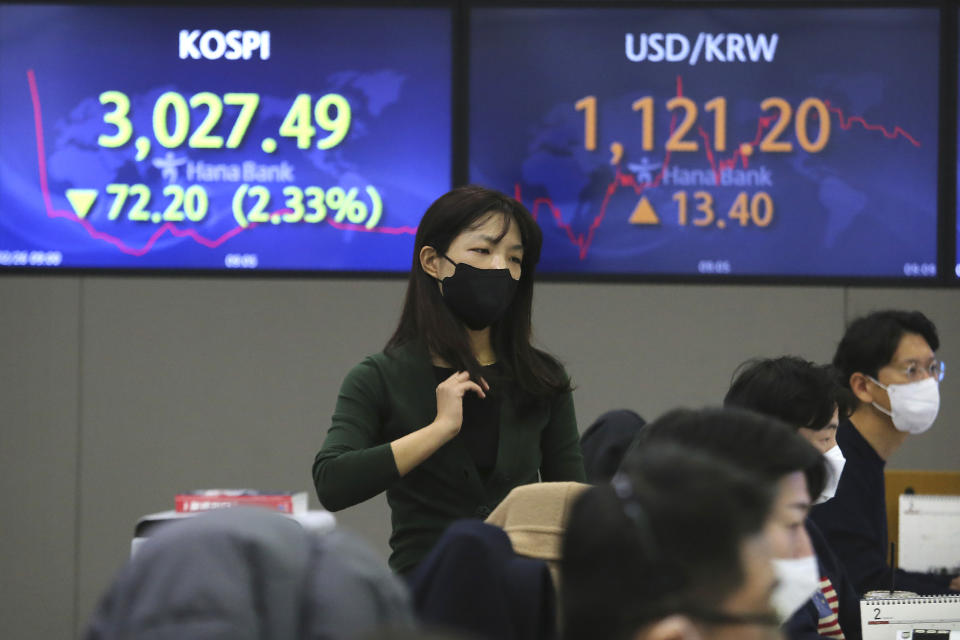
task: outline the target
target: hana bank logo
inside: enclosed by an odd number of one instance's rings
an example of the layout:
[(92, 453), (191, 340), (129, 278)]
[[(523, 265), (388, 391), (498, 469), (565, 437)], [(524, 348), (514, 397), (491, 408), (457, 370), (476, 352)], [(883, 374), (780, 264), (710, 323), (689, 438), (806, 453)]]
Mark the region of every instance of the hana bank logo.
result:
[(202, 59), (217, 60), (223, 58), (230, 60), (250, 60), (255, 51), (259, 51), (259, 56), (262, 61), (270, 58), (270, 31), (238, 30), (230, 30), (225, 33), (218, 30), (208, 30), (204, 32), (184, 29), (179, 31), (179, 59)]
[(689, 37), (678, 33), (644, 33), (636, 35), (627, 32), (625, 39), (625, 52), (628, 59), (634, 62), (679, 62), (688, 61), (691, 66), (696, 65), (701, 59), (706, 62), (773, 62), (779, 38), (777, 34), (748, 34), (726, 33), (713, 34), (700, 32), (692, 45)]

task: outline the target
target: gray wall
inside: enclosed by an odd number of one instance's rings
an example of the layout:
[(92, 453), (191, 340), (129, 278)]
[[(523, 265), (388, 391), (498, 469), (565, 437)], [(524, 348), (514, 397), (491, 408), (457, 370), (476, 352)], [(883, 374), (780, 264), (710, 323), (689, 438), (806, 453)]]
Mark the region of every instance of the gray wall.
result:
[[(70, 637), (81, 631), (99, 596), (128, 554), (133, 525), (141, 515), (172, 508), (175, 492), (200, 487), (311, 488), (310, 463), (324, 435), (342, 375), (364, 355), (380, 349), (396, 321), (404, 285), (402, 280), (261, 280), (3, 276), (0, 280), (0, 401), (6, 423), (0, 431), (1, 512), (0, 613), (6, 638)], [(575, 396), (581, 428), (606, 409), (629, 406), (650, 418), (674, 406), (719, 403), (735, 366), (750, 356), (794, 353), (814, 360), (827, 361), (848, 318), (880, 307), (921, 308), (936, 321), (944, 338), (940, 356), (949, 364), (960, 363), (960, 290), (544, 283), (537, 286), (535, 320), (539, 344), (563, 358), (578, 387)], [(910, 440), (890, 463), (892, 468), (960, 469), (960, 407), (955, 399), (956, 373), (945, 380), (943, 409), (936, 429)], [(337, 514), (341, 523), (363, 535), (385, 554), (389, 516), (382, 497)]]

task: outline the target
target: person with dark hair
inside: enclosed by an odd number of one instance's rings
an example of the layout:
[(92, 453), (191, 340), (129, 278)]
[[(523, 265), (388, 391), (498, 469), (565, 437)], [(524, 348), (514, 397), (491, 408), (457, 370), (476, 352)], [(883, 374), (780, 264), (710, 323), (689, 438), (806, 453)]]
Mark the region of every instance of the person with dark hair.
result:
[(513, 487), (538, 481), (584, 481), (584, 474), (569, 378), (556, 359), (531, 345), (531, 315), (534, 274), (542, 243), (541, 231), (527, 209), (515, 199), (483, 187), (465, 185), (440, 196), (425, 212), (416, 233), (412, 268), (399, 325), (382, 352), (367, 358), (349, 372), (341, 387), (330, 429), (312, 467), (318, 497), (328, 511), (343, 509), (386, 491), (392, 514), (391, 568), (407, 575), (430, 550), (447, 525), (460, 518), (486, 518)]
[(322, 534), (312, 532), (290, 517), (255, 506), (212, 510), (161, 524), (115, 577), (88, 622), (83, 640), (178, 639), (282, 640), (351, 639), (386, 626), (410, 630), (418, 629), (407, 585), (389, 570), (379, 555), (354, 535), (340, 530)]
[(670, 441), (710, 453), (736, 465), (756, 477), (758, 483), (773, 485), (776, 489), (776, 498), (766, 534), (771, 542), (779, 583), (772, 599), (782, 622), (786, 621), (813, 596), (819, 582), (817, 562), (809, 535), (803, 525), (811, 505), (811, 496), (819, 496), (825, 484), (825, 470), (823, 456), (804, 439), (778, 420), (739, 408), (712, 408), (699, 410), (680, 409), (669, 412), (642, 429), (634, 446), (624, 459), (625, 465), (637, 451), (658, 441)]
[(562, 580), (561, 600), (564, 640), (678, 640), (690, 638), (743, 640), (778, 638), (778, 620), (770, 601), (775, 582), (769, 544), (763, 533), (773, 501), (773, 488), (733, 465), (707, 453), (669, 442), (658, 442), (632, 451), (611, 483), (588, 488), (573, 505), (562, 546), (561, 574)]
[[(724, 406), (748, 409), (780, 420), (806, 439), (823, 454), (827, 465), (827, 485), (814, 503), (824, 502), (834, 497), (845, 460), (835, 440), (839, 418), (848, 414), (849, 401), (839, 383), (835, 369), (829, 366), (821, 366), (794, 356), (751, 360), (739, 366), (724, 400)], [(818, 590), (786, 623), (784, 629), (790, 640), (811, 639), (826, 637), (841, 640), (858, 640), (861, 636), (859, 597), (823, 535), (808, 517), (804, 523), (817, 557), (820, 580)]]
[(840, 383), (838, 371), (830, 365), (819, 365), (795, 356), (755, 359), (742, 363), (734, 373), (733, 380), (724, 400), (724, 406), (737, 406), (750, 409), (762, 414), (775, 417), (792, 427), (825, 455), (836, 446), (836, 431), (841, 417), (846, 417), (852, 409), (850, 399)]
[(898, 569), (894, 574), (888, 563), (888, 541), (884, 470), (886, 462), (911, 434), (918, 435), (931, 428), (939, 409), (939, 384), (944, 374), (944, 364), (935, 356), (940, 344), (935, 324), (919, 311), (884, 310), (856, 319), (849, 325), (835, 352), (833, 363), (840, 373), (842, 383), (855, 397), (856, 405), (851, 415), (838, 428), (837, 441), (847, 461), (834, 499), (814, 508), (812, 517), (844, 565), (858, 592), (895, 588), (928, 595), (960, 589), (960, 577), (932, 575)]
[(593, 484), (606, 483), (614, 476), (626, 452), (640, 430), (647, 423), (640, 415), (628, 409), (606, 411), (585, 430), (580, 439), (587, 481)]

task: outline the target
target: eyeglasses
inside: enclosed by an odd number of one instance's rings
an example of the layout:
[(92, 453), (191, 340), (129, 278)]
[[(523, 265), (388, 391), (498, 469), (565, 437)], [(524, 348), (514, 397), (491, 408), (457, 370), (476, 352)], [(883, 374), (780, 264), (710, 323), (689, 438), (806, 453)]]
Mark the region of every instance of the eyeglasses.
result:
[(933, 378), (939, 382), (943, 380), (945, 373), (945, 362), (938, 360), (933, 360), (927, 365), (922, 365), (916, 362), (911, 362), (904, 368), (895, 369), (911, 381), (917, 381), (929, 377)]

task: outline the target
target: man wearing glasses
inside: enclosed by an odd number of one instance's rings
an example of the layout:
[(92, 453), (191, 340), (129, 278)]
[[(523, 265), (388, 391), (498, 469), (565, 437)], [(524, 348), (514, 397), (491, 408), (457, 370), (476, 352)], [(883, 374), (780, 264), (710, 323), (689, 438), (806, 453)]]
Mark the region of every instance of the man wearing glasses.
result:
[[(923, 433), (932, 426), (939, 408), (939, 386), (946, 368), (934, 355), (940, 344), (935, 325), (919, 311), (886, 310), (873, 313), (851, 322), (837, 348), (833, 362), (841, 375), (841, 380), (855, 398), (855, 410), (838, 426), (837, 441), (846, 461), (834, 499), (814, 507), (811, 516), (846, 569), (858, 593), (891, 588), (891, 569), (887, 563), (888, 541), (884, 472), (885, 463), (909, 436)], [(960, 578), (896, 570), (895, 587), (923, 595), (938, 594), (960, 589)]]

